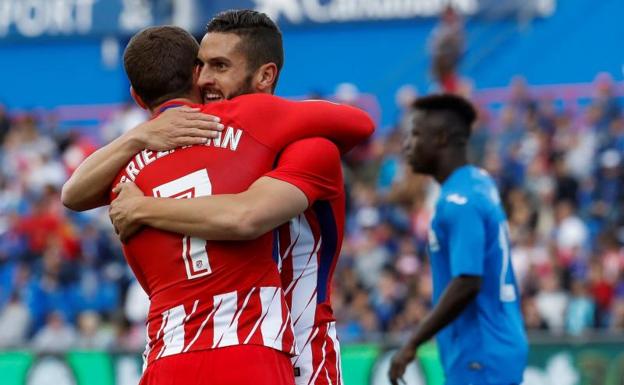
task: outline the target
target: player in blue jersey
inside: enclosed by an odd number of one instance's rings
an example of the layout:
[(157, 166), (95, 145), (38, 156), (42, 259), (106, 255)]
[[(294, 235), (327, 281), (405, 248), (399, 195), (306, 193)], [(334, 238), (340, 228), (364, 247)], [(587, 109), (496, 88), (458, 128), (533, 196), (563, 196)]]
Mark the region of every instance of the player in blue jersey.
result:
[(447, 385), (517, 385), (521, 384), (528, 350), (519, 303), (519, 295), (511, 263), (508, 226), (498, 191), (491, 177), (483, 170), (469, 164), (467, 158), (467, 145), (476, 115), (475, 110), (467, 100), (453, 95), (435, 95), (418, 99), (414, 104), (409, 137), (405, 148), (408, 161), (414, 172), (431, 175), (442, 185), (430, 231), (429, 250), (433, 280), (433, 296), (434, 308), (416, 328), (409, 340), (393, 357), (389, 374), (391, 382), (396, 385), (410, 362), (414, 359), (417, 348), (436, 334)]

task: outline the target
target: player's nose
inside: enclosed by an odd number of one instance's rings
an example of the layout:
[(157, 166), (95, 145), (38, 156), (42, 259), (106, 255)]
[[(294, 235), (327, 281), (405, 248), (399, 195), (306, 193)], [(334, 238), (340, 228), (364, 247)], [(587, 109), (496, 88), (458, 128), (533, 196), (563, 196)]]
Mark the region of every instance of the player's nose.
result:
[(204, 66), (201, 70), (199, 74), (198, 82), (198, 86), (202, 87), (215, 84), (215, 79), (214, 75), (211, 71), (207, 69), (207, 66)]

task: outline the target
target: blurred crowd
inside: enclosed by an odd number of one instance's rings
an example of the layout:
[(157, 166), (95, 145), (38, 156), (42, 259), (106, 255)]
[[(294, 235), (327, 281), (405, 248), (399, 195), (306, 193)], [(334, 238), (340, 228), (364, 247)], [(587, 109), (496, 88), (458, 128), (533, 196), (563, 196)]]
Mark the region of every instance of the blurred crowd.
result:
[[(624, 211), (623, 206), (624, 120), (611, 78), (600, 74), (595, 82), (594, 97), (571, 108), (550, 97), (536, 96), (521, 78), (514, 79), (508, 89), (508, 98), (501, 104), (479, 106), (479, 121), (474, 128), (470, 151), (474, 162), (486, 169), (497, 181), (507, 210), (512, 238), (512, 258), (522, 297), (521, 303), (527, 329), (562, 334), (580, 335), (594, 329), (618, 331), (624, 329)], [(76, 131), (62, 129), (53, 117), (28, 113), (12, 114), (0, 107), (0, 349), (26, 346), (43, 351), (57, 351), (69, 348), (142, 350), (145, 336), (144, 319), (149, 303), (126, 265), (105, 208), (82, 213), (70, 212), (60, 204), (60, 187), (82, 159), (106, 141), (145, 118), (137, 109), (124, 108), (99, 130), (100, 141)], [(396, 119), (396, 124), (349, 154), (343, 161), (348, 195), (347, 232), (333, 282), (332, 297), (341, 339), (346, 342), (367, 341), (383, 338), (387, 333), (404, 333), (420, 321), (431, 308), (431, 275), (426, 250), (428, 228), (439, 186), (429, 178), (411, 174), (401, 155), (408, 106), (417, 94), (413, 88), (406, 87), (397, 92), (397, 102), (405, 113)]]
[[(594, 97), (569, 107), (547, 95), (535, 96), (522, 78), (515, 78), (508, 87), (508, 99), (498, 106), (479, 106), (479, 119), (473, 131), (470, 147), (472, 161), (487, 170), (498, 183), (508, 216), (512, 246), (512, 260), (521, 293), (521, 304), (527, 329), (544, 331), (556, 334), (581, 335), (594, 330), (624, 331), (624, 158), (624, 119), (611, 77), (601, 73), (594, 82)], [(411, 174), (401, 156), (401, 146), (405, 125), (400, 119), (391, 135), (371, 142), (363, 155), (362, 151), (346, 159), (350, 188), (348, 232), (334, 282), (334, 302), (342, 339), (348, 341), (358, 341), (380, 333), (404, 333), (422, 320), (431, 307), (431, 273), (426, 251), (428, 228), (439, 188), (433, 179)]]

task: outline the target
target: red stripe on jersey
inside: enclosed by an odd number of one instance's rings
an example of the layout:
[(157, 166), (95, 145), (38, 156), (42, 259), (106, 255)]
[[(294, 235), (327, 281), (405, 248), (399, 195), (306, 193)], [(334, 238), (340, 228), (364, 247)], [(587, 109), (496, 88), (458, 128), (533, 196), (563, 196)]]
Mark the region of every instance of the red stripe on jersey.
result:
[(189, 337), (190, 339), (185, 348), (183, 352), (187, 352), (191, 350), (195, 346), (208, 346), (208, 344), (212, 342), (213, 338), (214, 315), (218, 308), (214, 306), (207, 308), (203, 314), (202, 313), (198, 314), (198, 321), (200, 321), (199, 325), (193, 333), (189, 333)]
[(307, 385), (311, 385), (316, 383), (317, 379), (322, 378), (321, 373), (324, 367), (326, 355), (326, 348), (327, 342), (325, 338), (327, 331), (327, 325), (323, 325), (318, 328), (319, 331), (316, 335), (311, 342), (311, 355), (312, 365), (313, 371), (311, 372), (311, 376), (308, 380)]
[[(293, 218), (293, 219), (279, 228), (278, 233), (279, 240), (280, 274), (282, 286), (284, 291), (293, 280), (293, 262), (292, 249), (298, 237), (291, 238), (291, 223), (297, 220), (297, 218)], [(285, 293), (285, 299), (289, 309), (292, 302), (292, 293)]]
[(311, 334), (311, 339), (309, 343), (309, 349), (299, 362), (295, 364), (300, 366), (302, 375), (296, 379), (297, 385), (342, 385), (342, 377), (340, 369), (339, 347), (336, 340), (332, 337), (332, 333), (335, 333), (335, 323), (328, 323), (314, 329), (314, 333)]
[(330, 338), (330, 328), (332, 327), (333, 323), (328, 325), (327, 334), (325, 337), (325, 357), (323, 367), (317, 381), (314, 385), (326, 384), (341, 385), (341, 378), (339, 366), (339, 358), (336, 349), (335, 341)]
[[(245, 326), (240, 326), (238, 330), (239, 340), (242, 344), (257, 344), (262, 345), (263, 343), (262, 335), (259, 326), (261, 319), (257, 319), (255, 323), (247, 323), (243, 325)], [(259, 292), (256, 292), (249, 300), (247, 305), (251, 308), (262, 308), (262, 306)], [(239, 307), (243, 301), (239, 297)]]

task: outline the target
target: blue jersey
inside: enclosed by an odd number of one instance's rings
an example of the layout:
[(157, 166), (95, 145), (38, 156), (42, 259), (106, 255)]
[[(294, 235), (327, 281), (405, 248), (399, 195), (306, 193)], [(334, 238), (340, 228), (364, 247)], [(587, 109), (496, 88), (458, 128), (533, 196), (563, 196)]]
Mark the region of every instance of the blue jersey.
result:
[(510, 259), (509, 233), (506, 218), (497, 189), (492, 179), (484, 170), (468, 165), (455, 170), (443, 184), (429, 235), (429, 248), (433, 278), (433, 298), (435, 304), (453, 278), (463, 275), (481, 276), (482, 280), (481, 289), (475, 300), (450, 324), (436, 335), (448, 385), (468, 385), (521, 384), (528, 350), (519, 303), (519, 295)]

